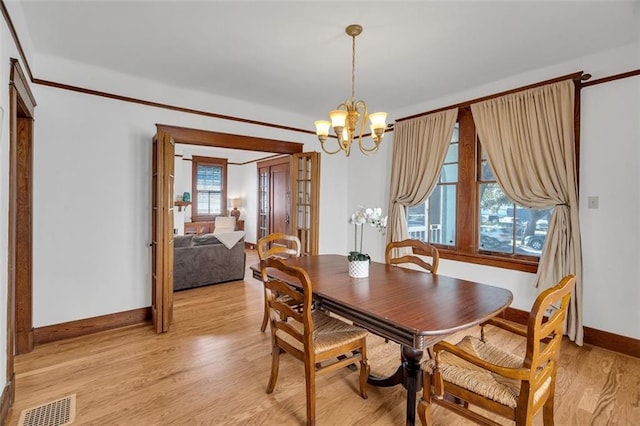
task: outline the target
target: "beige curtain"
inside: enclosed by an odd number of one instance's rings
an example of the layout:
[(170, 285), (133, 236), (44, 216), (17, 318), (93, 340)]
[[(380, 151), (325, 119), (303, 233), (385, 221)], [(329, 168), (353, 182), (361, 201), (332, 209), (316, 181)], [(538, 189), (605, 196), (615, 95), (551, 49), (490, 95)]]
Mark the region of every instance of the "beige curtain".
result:
[(424, 202), (436, 186), (452, 136), (454, 127), (457, 117), (457, 108), (397, 123), (394, 127), (394, 135), (389, 208), (388, 213), (387, 242), (405, 240), (408, 236), (406, 221), (406, 208)]
[(470, 105), (481, 142), (497, 180), (507, 196), (517, 204), (537, 209), (555, 207), (550, 221), (544, 249), (538, 266), (537, 287), (541, 291), (554, 285), (568, 274), (576, 274), (576, 283), (567, 320), (567, 335), (581, 346), (583, 343), (582, 286), (582, 260), (579, 224), (575, 145), (574, 140), (574, 104), (575, 88), (572, 80), (566, 80)]

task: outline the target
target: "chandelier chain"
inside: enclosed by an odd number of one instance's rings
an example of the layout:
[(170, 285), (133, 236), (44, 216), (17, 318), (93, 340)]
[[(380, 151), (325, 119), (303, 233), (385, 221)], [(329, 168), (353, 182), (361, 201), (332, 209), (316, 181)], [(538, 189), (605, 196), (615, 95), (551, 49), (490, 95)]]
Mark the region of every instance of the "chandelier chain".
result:
[(351, 98), (352, 102), (355, 102), (355, 41), (356, 37), (354, 34), (352, 37), (352, 83)]

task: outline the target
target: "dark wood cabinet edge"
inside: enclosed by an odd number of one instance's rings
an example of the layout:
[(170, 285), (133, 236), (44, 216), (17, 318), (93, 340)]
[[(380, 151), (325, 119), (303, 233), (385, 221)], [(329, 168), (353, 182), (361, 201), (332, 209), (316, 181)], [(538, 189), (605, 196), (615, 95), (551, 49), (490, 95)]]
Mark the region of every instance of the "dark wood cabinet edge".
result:
[[(636, 358), (640, 358), (640, 339), (636, 339), (588, 327), (583, 327), (584, 335), (584, 344), (611, 351)], [(513, 308), (508, 308), (499, 316), (505, 319), (521, 324), (526, 325), (528, 320), (529, 312)]]
[(128, 326), (146, 323), (151, 323), (151, 307), (147, 307), (95, 317), (47, 326), (36, 328), (34, 330), (34, 339), (36, 345), (44, 344), (67, 339)]

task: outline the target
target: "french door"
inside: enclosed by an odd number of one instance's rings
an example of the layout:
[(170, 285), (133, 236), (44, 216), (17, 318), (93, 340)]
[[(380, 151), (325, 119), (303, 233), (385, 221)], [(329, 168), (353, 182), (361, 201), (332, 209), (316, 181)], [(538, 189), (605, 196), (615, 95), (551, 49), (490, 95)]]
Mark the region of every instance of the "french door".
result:
[(151, 273), (152, 285), (152, 321), (157, 333), (167, 332), (171, 324), (173, 315), (173, 238), (174, 214), (173, 209), (174, 189), (174, 163), (175, 143), (169, 133), (159, 130), (153, 139), (152, 160), (152, 199), (151, 206), (152, 238), (151, 249), (152, 269)]

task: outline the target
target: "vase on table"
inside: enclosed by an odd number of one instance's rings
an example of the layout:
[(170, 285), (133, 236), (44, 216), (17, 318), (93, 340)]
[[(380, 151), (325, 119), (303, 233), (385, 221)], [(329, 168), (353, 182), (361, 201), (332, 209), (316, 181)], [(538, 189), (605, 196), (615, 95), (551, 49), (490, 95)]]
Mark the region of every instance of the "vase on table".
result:
[(369, 268), (370, 260), (353, 260), (348, 262), (349, 268), (349, 276), (355, 278), (365, 278), (369, 276)]

